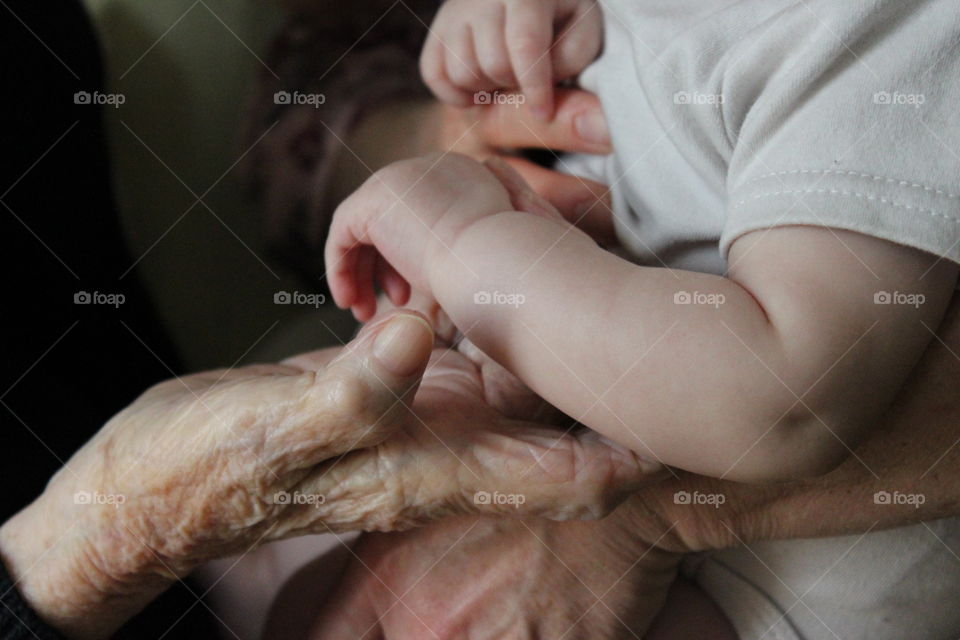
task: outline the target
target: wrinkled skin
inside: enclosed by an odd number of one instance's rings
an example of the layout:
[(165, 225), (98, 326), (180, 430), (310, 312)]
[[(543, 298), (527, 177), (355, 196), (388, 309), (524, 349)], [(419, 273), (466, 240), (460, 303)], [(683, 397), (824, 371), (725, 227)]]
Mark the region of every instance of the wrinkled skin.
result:
[[(137, 562), (148, 553), (155, 571), (179, 575), (210, 557), (243, 551), (260, 542), (298, 535), (318, 527), (318, 516), (309, 505), (290, 504), (277, 497), (278, 492), (318, 494), (325, 460), (384, 440), (408, 414), (405, 404), (415, 392), (422, 361), (405, 377), (391, 374), (370, 355), (374, 339), (393, 317), (372, 326), (354, 344), (355, 352), (319, 363), (306, 357), (295, 364), (261, 365), (195, 374), (156, 385), (116, 416), (56, 474), (51, 484), (62, 498), (83, 491), (122, 495), (123, 503), (113, 508), (95, 504), (74, 506), (75, 513), (91, 531), (113, 538), (112, 551)], [(423, 319), (406, 316), (419, 332), (420, 359), (428, 354), (432, 334)]]
[[(454, 517), (404, 532), (364, 534), (348, 554), (350, 560), (340, 583), (318, 611), (316, 603), (336, 561), (333, 555), (320, 556), (301, 569), (278, 594), (264, 637), (339, 640), (377, 639), (417, 640), (421, 638), (458, 639), (627, 639), (641, 635), (662, 605), (682, 554), (659, 549), (655, 543), (668, 527), (657, 517), (646, 522), (651, 539), (639, 534), (632, 510), (619, 509), (603, 521), (561, 522), (522, 517), (525, 512), (507, 506), (504, 518)], [(529, 459), (514, 441), (501, 438), (490, 426), (504, 421), (504, 416), (561, 424), (566, 419), (468, 341), (461, 339), (437, 305), (416, 294), (408, 305), (430, 318), (443, 345), (435, 349), (413, 408), (424, 419), (438, 411), (463, 410), (464, 421), (475, 421), (478, 426), (439, 431), (434, 435), (423, 429), (390, 438), (376, 448), (386, 460), (409, 459), (409, 464), (437, 469), (456, 462), (444, 446), (449, 446), (472, 468), (476, 460), (496, 462), (504, 478), (515, 478), (515, 485), (500, 491), (531, 493)], [(582, 501), (594, 491), (582, 481), (567, 488), (566, 499)], [(428, 484), (450, 475), (444, 470), (435, 478), (425, 473), (420, 479)], [(650, 479), (663, 478), (663, 470), (651, 465)], [(382, 297), (379, 307), (389, 313), (390, 303)], [(601, 458), (595, 458), (588, 467), (599, 470)], [(342, 481), (358, 473), (343, 471)], [(543, 455), (536, 442), (530, 452)], [(472, 482), (467, 471), (464, 485)]]
[(196, 374), (158, 384), (116, 415), (62, 467), (35, 501), (0, 527), (0, 552), (21, 593), (41, 616), (68, 636), (102, 638), (171, 583), (202, 561), (247, 550), (265, 541), (293, 535), (320, 525), (310, 507), (275, 499), (279, 491), (313, 493), (310, 485), (322, 478), (322, 462), (358, 447), (369, 446), (385, 439), (409, 413), (405, 404), (414, 393), (433, 345), (433, 332), (421, 316), (398, 313), (370, 326), (338, 358), (316, 365), (261, 365)]
[[(542, 519), (454, 517), (404, 532), (364, 534), (352, 549), (349, 565), (333, 596), (316, 612), (317, 583), (325, 582), (335, 560), (323, 555), (299, 571), (280, 593), (264, 637), (348, 640), (384, 638), (406, 640), (425, 638), (454, 639), (627, 639), (643, 633), (663, 603), (682, 555), (655, 547), (658, 538), (669, 526), (657, 519), (647, 522), (652, 539), (639, 534), (631, 512), (620, 509), (600, 522), (554, 522)], [(505, 415), (558, 422), (564, 419), (517, 379), (464, 339), (450, 352), (444, 346), (435, 351), (413, 408), (425, 419), (439, 409), (463, 407), (464, 418), (488, 425), (482, 439), (470, 439), (476, 429), (413, 433), (389, 439), (377, 448), (387, 460), (416, 455), (409, 463), (431, 468), (450, 455), (443, 446), (451, 446), (469, 467), (476, 459), (496, 461), (505, 477), (516, 477), (516, 490), (529, 494), (528, 458), (510, 441), (493, 434), (489, 428)], [(415, 296), (410, 305), (431, 317), (440, 337), (455, 340), (455, 330), (436, 307)], [(583, 500), (583, 484), (569, 486), (568, 499)], [(460, 449), (465, 435), (472, 448)], [(518, 512), (510, 506), (503, 513), (516, 516)], [(542, 455), (535, 443), (530, 451)], [(599, 468), (595, 457), (589, 468)]]
[[(311, 532), (403, 529), (450, 514), (518, 510), (512, 506), (475, 504), (475, 491), (524, 492), (524, 513), (558, 519), (601, 517), (647, 479), (635, 455), (588, 432), (569, 434), (546, 425), (509, 419), (488, 404), (477, 366), (458, 351), (438, 348), (433, 351), (412, 412), (395, 399), (368, 403), (373, 382), (352, 385), (334, 377), (308, 393), (324, 406), (307, 412), (318, 422), (312, 438), (303, 429), (304, 398), (273, 406), (269, 416), (226, 414), (250, 409), (226, 405), (249, 375), (303, 375), (304, 394), (315, 377), (302, 372), (336, 371), (335, 349), (296, 357), (279, 366), (264, 365), (237, 370), (218, 383), (219, 372), (185, 378), (190, 390), (174, 380), (157, 386), (111, 422), (94, 442), (97, 457), (114, 463), (99, 465), (100, 487), (125, 487), (126, 503), (111, 513), (122, 527), (175, 569), (178, 565), (245, 550), (257, 543)], [(160, 415), (182, 415), (176, 436), (154, 437), (148, 430)], [(279, 491), (323, 496), (322, 505), (275, 504), (272, 497)], [(130, 468), (122, 459), (165, 471), (136, 479), (116, 474)], [(230, 435), (202, 431), (231, 419)], [(273, 422), (269, 436), (253, 422), (266, 418)], [(251, 407), (264, 405), (255, 398), (247, 398)], [(490, 398), (508, 410), (507, 403)], [(215, 451), (204, 444), (217, 442)]]
[[(569, 433), (542, 423), (512, 419), (486, 403), (489, 399), (511, 413), (509, 402), (497, 401), (496, 373), (490, 374), (491, 397), (486, 396), (478, 367), (459, 352), (433, 348), (433, 333), (422, 319), (405, 312), (400, 324), (419, 326), (420, 337), (403, 336), (407, 359), (404, 376), (390, 373), (374, 354), (375, 339), (396, 321), (394, 312), (367, 326), (349, 347), (302, 355), (279, 365), (259, 365), (222, 372), (201, 373), (156, 385), (115, 417), (57, 473), (40, 499), (2, 528), (2, 549), (23, 593), (50, 622), (78, 637), (102, 637), (176, 579), (206, 560), (246, 552), (270, 540), (330, 531), (402, 529), (447, 515), (506, 512), (562, 519), (600, 517), (649, 479), (656, 466), (643, 463), (635, 455), (588, 432)], [(523, 494), (521, 504), (474, 501), (477, 491)], [(77, 503), (81, 494), (122, 497), (122, 503)], [(414, 411), (407, 406), (430, 357)], [(307, 504), (276, 499), (279, 492), (307, 497)], [(107, 603), (109, 615), (89, 615)]]
[[(627, 530), (617, 531), (624, 523), (611, 517), (603, 522), (550, 522), (542, 520), (456, 518), (401, 534), (369, 534), (362, 537), (355, 549), (356, 559), (350, 564), (336, 593), (313, 622), (306, 636), (312, 640), (367, 640), (372, 639), (413, 640), (422, 638), (488, 640), (617, 640), (640, 637), (665, 598), (679, 557), (648, 546)], [(282, 597), (295, 597), (291, 590)]]
[[(457, 349), (437, 347), (432, 355), (411, 412), (400, 429), (380, 444), (351, 453), (329, 467), (319, 488), (328, 500), (315, 511), (330, 531), (404, 529), (450, 515), (470, 513), (494, 513), (532, 515), (558, 520), (599, 518), (607, 514), (628, 495), (647, 482), (661, 477), (659, 465), (643, 462), (631, 452), (585, 430), (568, 431), (542, 422), (549, 416), (560, 418), (516, 379), (466, 342)], [(475, 500), (477, 492), (522, 495), (523, 504), (488, 504)], [(523, 415), (529, 420), (512, 419)]]

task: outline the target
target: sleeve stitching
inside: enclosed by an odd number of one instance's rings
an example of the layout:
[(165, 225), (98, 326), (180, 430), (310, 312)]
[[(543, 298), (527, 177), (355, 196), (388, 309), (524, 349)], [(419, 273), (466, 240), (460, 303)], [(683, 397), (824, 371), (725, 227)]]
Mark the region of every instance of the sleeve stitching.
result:
[(960, 219), (932, 209), (923, 208), (896, 202), (882, 197), (856, 192), (833, 189), (808, 189), (806, 190), (783, 190), (760, 194), (733, 203), (732, 207), (737, 208), (743, 205), (750, 199), (758, 199), (782, 195), (825, 194), (849, 196), (879, 202), (893, 207), (916, 211), (945, 219), (960, 225)]
[(875, 182), (882, 182), (915, 189), (921, 189), (927, 192), (953, 199), (960, 199), (960, 194), (955, 194), (930, 186), (887, 177), (853, 171), (798, 169), (786, 171), (774, 172), (759, 176), (749, 180), (747, 185), (761, 180), (779, 176), (804, 174), (817, 175), (835, 175), (853, 177), (871, 180)]

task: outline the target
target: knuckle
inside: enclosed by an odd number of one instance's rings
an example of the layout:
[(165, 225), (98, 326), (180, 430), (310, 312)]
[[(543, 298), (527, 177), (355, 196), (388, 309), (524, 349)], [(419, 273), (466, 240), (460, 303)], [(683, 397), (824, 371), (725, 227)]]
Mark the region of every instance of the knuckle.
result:
[(323, 399), (326, 405), (332, 409), (339, 418), (351, 418), (359, 415), (366, 411), (366, 397), (368, 393), (367, 385), (352, 377), (342, 377), (334, 380), (327, 387)]
[(612, 470), (608, 460), (598, 459), (595, 452), (580, 439), (573, 438), (569, 441), (568, 462), (569, 481), (579, 489), (579, 503), (576, 508), (577, 518), (588, 520), (603, 518), (614, 510), (623, 497), (622, 492), (611, 479)]
[(587, 491), (586, 500), (581, 508), (582, 517), (585, 519), (600, 519), (605, 517), (611, 513), (621, 501), (618, 492), (612, 490), (603, 483), (599, 482), (595, 482)]
[(358, 379), (340, 379), (331, 383), (324, 394), (323, 401), (327, 409), (326, 414), (333, 417), (342, 436), (347, 437), (360, 438), (358, 445), (371, 442), (379, 441), (389, 425), (387, 415), (398, 400), (386, 389), (372, 389), (370, 385)]

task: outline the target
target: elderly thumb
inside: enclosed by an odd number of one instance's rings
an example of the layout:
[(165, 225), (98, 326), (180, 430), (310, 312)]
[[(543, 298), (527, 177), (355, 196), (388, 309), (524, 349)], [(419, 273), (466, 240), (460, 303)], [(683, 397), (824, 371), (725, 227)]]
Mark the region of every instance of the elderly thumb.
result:
[(274, 431), (271, 440), (273, 444), (287, 443), (294, 449), (301, 449), (308, 460), (300, 459), (295, 464), (316, 464), (324, 459), (380, 443), (392, 433), (399, 420), (408, 412), (433, 348), (434, 336), (431, 326), (422, 316), (412, 311), (398, 310), (367, 326), (329, 363), (317, 362), (313, 371), (306, 357), (287, 361), (305, 369), (304, 375), (288, 377), (283, 385), (284, 396), (289, 398), (291, 391), (299, 398), (283, 421)]

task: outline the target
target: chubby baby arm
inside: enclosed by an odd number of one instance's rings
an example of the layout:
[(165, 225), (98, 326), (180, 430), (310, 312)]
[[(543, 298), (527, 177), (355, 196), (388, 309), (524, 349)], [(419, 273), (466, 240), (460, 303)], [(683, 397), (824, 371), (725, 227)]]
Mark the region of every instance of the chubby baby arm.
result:
[[(748, 233), (731, 246), (729, 277), (635, 266), (599, 248), (586, 234), (569, 224), (500, 163), (483, 166), (465, 157), (453, 155), (401, 162), (376, 176), (337, 211), (326, 253), (335, 300), (363, 317), (375, 307), (372, 282), (378, 261), (390, 263), (394, 277), (432, 295), (471, 341), (554, 405), (586, 425), (645, 456), (701, 474), (741, 481), (771, 481), (821, 474), (839, 463), (884, 410), (931, 339), (956, 283), (957, 267), (922, 252), (851, 232), (815, 227), (785, 227)], [(880, 292), (908, 294), (886, 305)]]
[[(436, 299), (473, 342), (561, 410), (638, 453), (701, 474), (743, 481), (772, 481), (822, 474), (842, 461), (886, 407), (932, 338), (956, 283), (957, 268), (922, 252), (851, 232), (816, 227), (786, 227), (754, 232), (737, 240), (731, 250), (729, 277), (634, 266), (598, 248), (585, 235), (551, 221), (509, 212), (478, 221), (462, 234), (431, 282)], [(907, 294), (887, 305), (882, 292)], [(482, 300), (477, 304), (470, 291), (488, 292)]]

